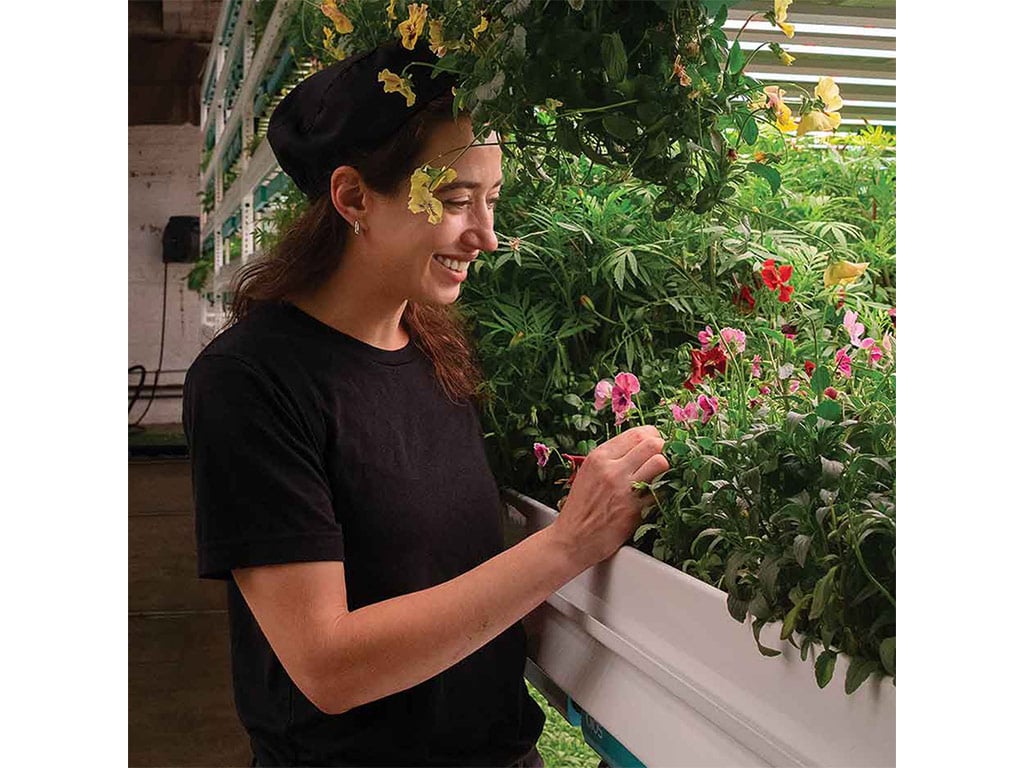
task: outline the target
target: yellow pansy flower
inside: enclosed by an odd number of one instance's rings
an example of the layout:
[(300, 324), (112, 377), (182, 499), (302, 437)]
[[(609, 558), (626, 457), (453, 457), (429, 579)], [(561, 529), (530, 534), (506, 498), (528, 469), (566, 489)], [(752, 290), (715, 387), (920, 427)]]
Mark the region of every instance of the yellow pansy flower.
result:
[(403, 47), (409, 50), (413, 50), (423, 30), (427, 17), (428, 4), (422, 4), (412, 3), (408, 6), (409, 18), (398, 25), (398, 29), (401, 34)]
[(385, 68), (378, 75), (378, 82), (384, 83), (384, 93), (391, 93), (396, 92), (405, 96), (406, 100), (406, 106), (410, 107), (414, 105), (416, 96), (411, 87), (411, 81), (407, 78), (403, 78), (396, 74)]
[(429, 46), (431, 51), (440, 58), (444, 56), (447, 50), (444, 39), (443, 29), (441, 20), (431, 20), (428, 22), (429, 36)]
[(788, 38), (792, 38), (795, 32), (795, 28), (793, 24), (785, 22), (779, 22), (778, 26), (781, 30)]
[(393, 21), (398, 19), (395, 10), (396, 0), (390, 0), (387, 10), (388, 19)]
[(791, 5), (793, 0), (774, 0), (774, 14), (777, 21), (782, 23), (787, 18), (788, 12), (788, 7)]
[(335, 44), (335, 31), (332, 27), (323, 26), (323, 46), (327, 53), (337, 60), (342, 60), (346, 58), (347, 54), (341, 47)]
[(321, 12), (333, 22), (335, 28), (339, 34), (348, 34), (352, 32), (354, 28), (352, 23), (349, 19), (338, 7), (336, 0), (322, 0), (320, 7)]
[(410, 191), (408, 207), (412, 213), (427, 212), (429, 223), (436, 225), (442, 220), (443, 208), (441, 202), (431, 194), (437, 188), (454, 180), (457, 175), (453, 168), (449, 168), (440, 173), (433, 180), (428, 166), (424, 166), (413, 172), (410, 182)]
[(867, 262), (863, 263), (853, 263), (841, 260), (841, 261), (831, 264), (826, 269), (824, 275), (824, 283), (825, 287), (831, 287), (835, 285), (843, 285), (854, 281), (864, 273), (869, 265)]
[(843, 107), (843, 101), (840, 95), (838, 86), (831, 77), (820, 77), (813, 94), (822, 101), (826, 112), (837, 112)]
[(792, 117), (792, 111), (790, 107), (780, 101), (776, 111), (776, 125), (780, 131), (785, 132), (793, 130), (799, 127)]
[(479, 24), (472, 30), (474, 38), (478, 38), (480, 34), (488, 28), (488, 21), (485, 16), (481, 16), (481, 20)]
[(786, 66), (790, 65), (797, 59), (785, 51), (780, 49), (778, 56), (779, 60)]
[(841, 119), (839, 113), (824, 112), (817, 110), (813, 110), (802, 116), (797, 131), (797, 135), (801, 136), (810, 131), (833, 131), (839, 124)]

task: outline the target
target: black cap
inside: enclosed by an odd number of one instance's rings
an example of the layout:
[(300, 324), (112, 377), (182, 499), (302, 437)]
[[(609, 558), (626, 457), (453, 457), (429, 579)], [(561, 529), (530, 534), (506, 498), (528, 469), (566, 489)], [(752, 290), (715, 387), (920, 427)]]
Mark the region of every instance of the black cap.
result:
[[(447, 72), (432, 77), (434, 69), (417, 63), (437, 64), (438, 59), (423, 42), (410, 52), (395, 40), (372, 50), (335, 63), (299, 82), (277, 106), (270, 118), (267, 138), (282, 169), (306, 195), (312, 198), (328, 191), (333, 170), (352, 161), (383, 143), (430, 101), (450, 90), (458, 81)], [(405, 96), (398, 92), (386, 93), (377, 75), (385, 68), (400, 76), (407, 65), (415, 62), (405, 75), (411, 78), (416, 102), (409, 108)]]

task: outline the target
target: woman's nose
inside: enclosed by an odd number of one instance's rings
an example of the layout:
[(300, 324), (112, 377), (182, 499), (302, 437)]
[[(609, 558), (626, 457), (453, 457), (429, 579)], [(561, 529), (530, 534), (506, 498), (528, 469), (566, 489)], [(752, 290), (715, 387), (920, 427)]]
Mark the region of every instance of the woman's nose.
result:
[(485, 205), (483, 209), (476, 214), (470, 226), (464, 231), (462, 239), (464, 243), (473, 249), (487, 252), (496, 250), (498, 246), (498, 241), (493, 229), (493, 222), (494, 218), (493, 209)]

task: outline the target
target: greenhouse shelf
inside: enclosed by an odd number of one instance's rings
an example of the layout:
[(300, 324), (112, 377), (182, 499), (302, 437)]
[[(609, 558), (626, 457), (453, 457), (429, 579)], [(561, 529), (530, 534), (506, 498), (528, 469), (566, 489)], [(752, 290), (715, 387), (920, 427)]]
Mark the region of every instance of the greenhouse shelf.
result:
[[(849, 696), (842, 686), (849, 659), (839, 656), (831, 684), (818, 689), (811, 660), (801, 661), (798, 649), (778, 640), (780, 624), (765, 625), (761, 641), (784, 652), (770, 659), (757, 651), (749, 622), (739, 623), (728, 614), (725, 593), (631, 547), (624, 547), (611, 558), (591, 568), (555, 592), (525, 620), (531, 636), (530, 655), (542, 692), (565, 712), (568, 703), (591, 718), (591, 725), (647, 768), (715, 766), (895, 766), (895, 688), (891, 680), (874, 676)], [(508, 489), (502, 494), (519, 526), (510, 525), (510, 542), (548, 526), (558, 514), (554, 509)]]

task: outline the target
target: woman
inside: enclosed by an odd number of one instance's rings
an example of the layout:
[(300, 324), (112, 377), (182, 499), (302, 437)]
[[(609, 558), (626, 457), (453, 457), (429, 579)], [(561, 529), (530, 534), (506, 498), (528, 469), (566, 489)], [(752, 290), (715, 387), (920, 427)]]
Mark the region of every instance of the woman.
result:
[[(650, 481), (669, 467), (654, 427), (630, 429), (596, 448), (582, 465), (557, 522), (503, 552), (498, 491), (485, 459), (481, 429), (471, 397), (480, 379), (467, 338), (449, 313), (472, 260), (497, 247), (492, 212), (501, 186), (501, 152), (494, 139), (476, 144), (469, 119), (452, 120), (450, 80), (428, 77), (429, 67), (410, 67), (417, 104), (382, 90), (377, 73), (435, 59), (427, 52), (388, 45), (325, 69), (299, 84), (274, 112), (268, 138), (284, 171), (311, 197), (311, 207), (266, 261), (256, 262), (241, 275), (234, 304), (234, 323), (198, 356), (187, 377), (183, 415), (192, 459), (200, 577), (227, 580), (235, 699), (258, 765), (543, 766), (535, 748), (544, 717), (525, 689), (523, 616), (577, 574), (614, 553), (635, 528), (647, 499), (632, 491), (634, 481)], [(437, 225), (409, 209), (410, 173), (424, 164), (453, 166), (456, 180), (434, 190), (444, 213)]]

